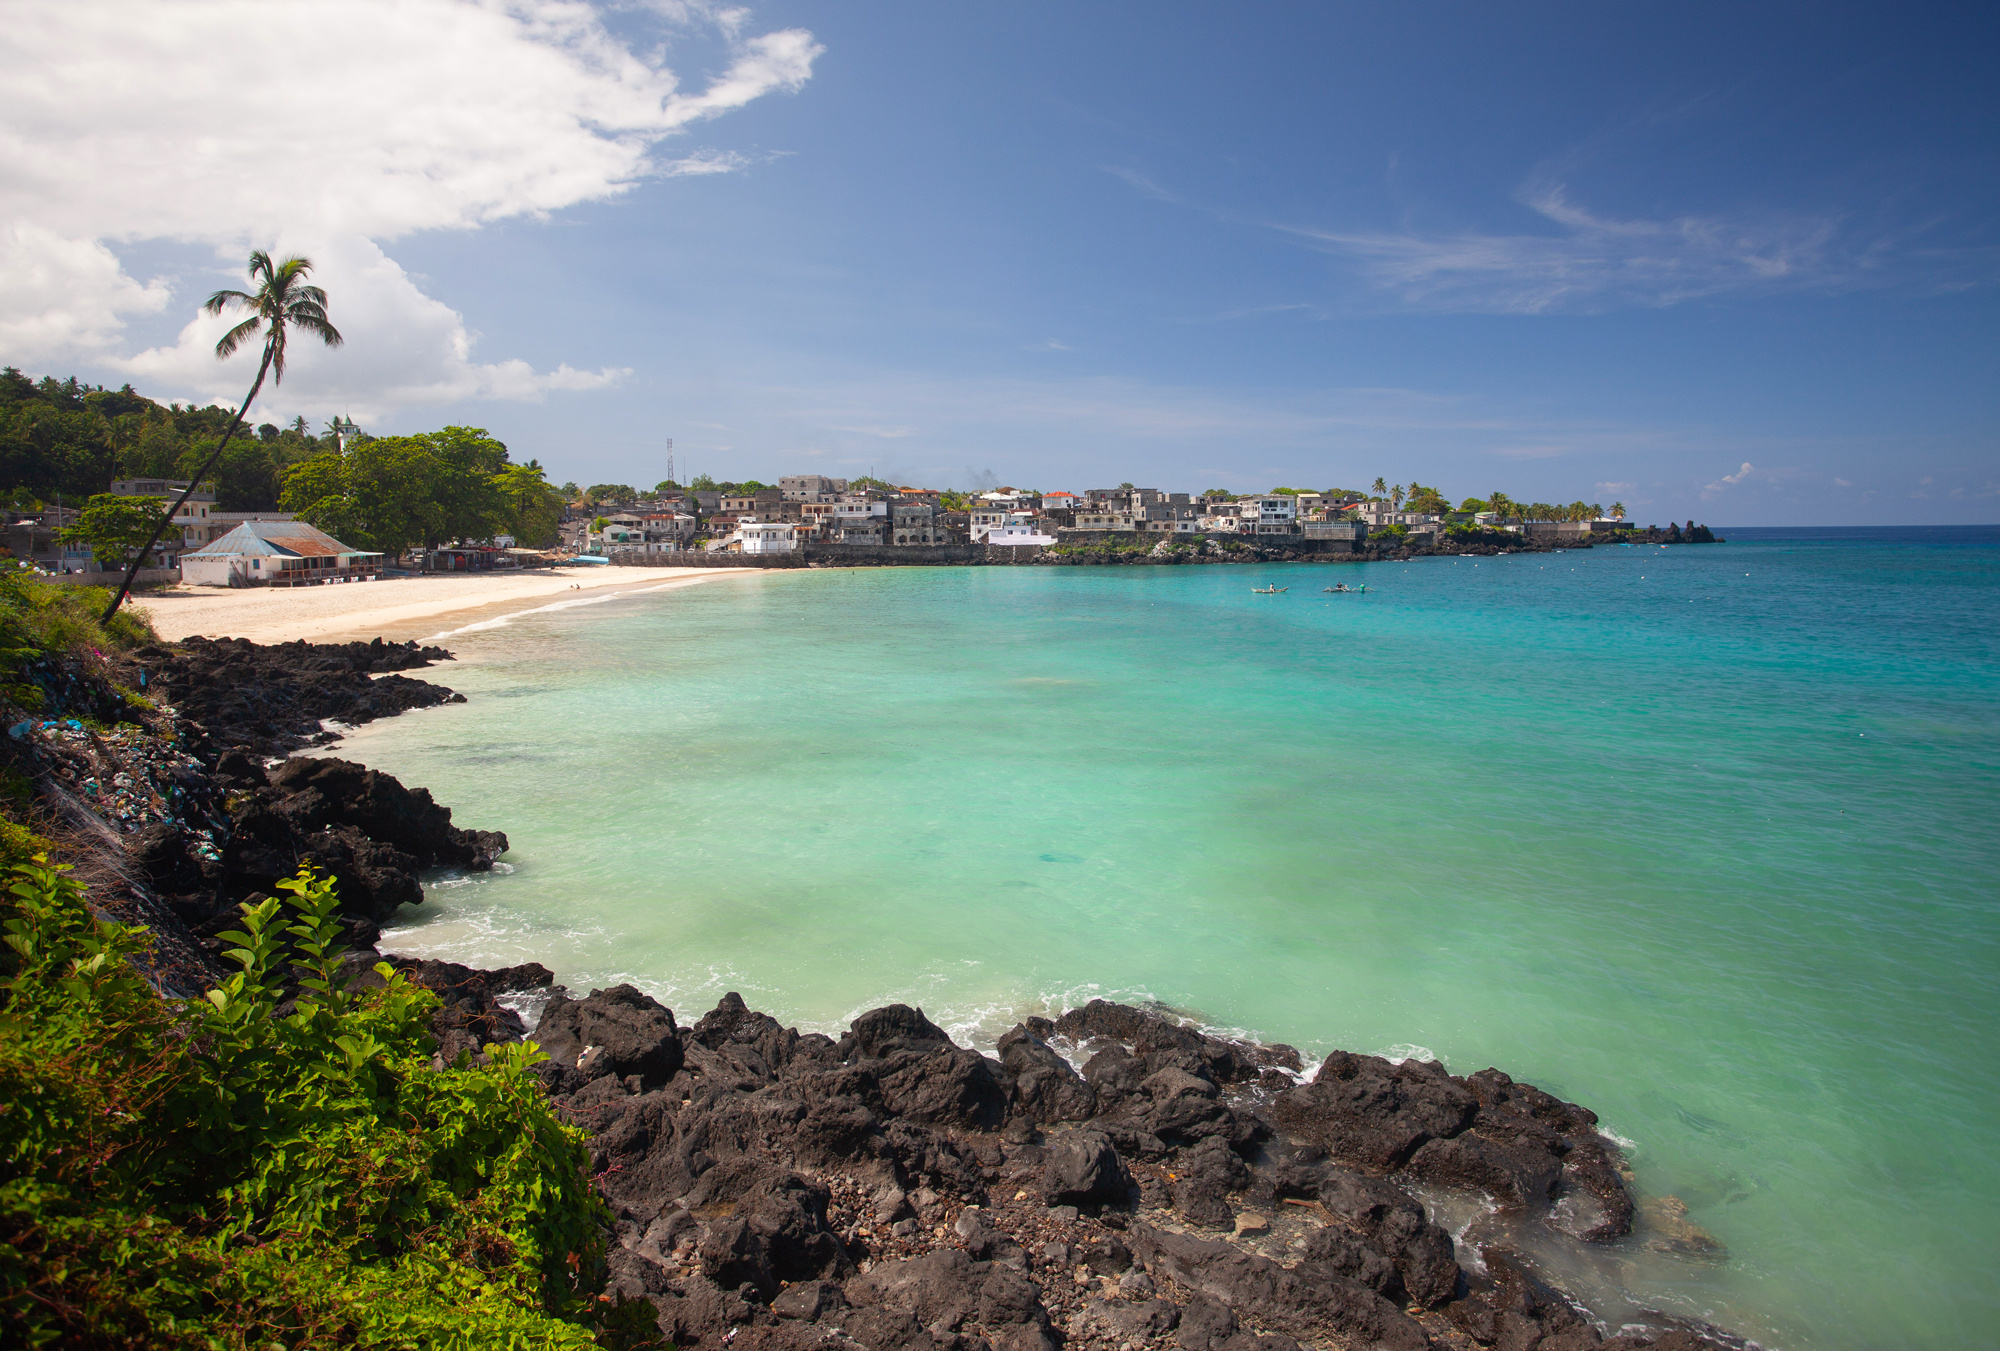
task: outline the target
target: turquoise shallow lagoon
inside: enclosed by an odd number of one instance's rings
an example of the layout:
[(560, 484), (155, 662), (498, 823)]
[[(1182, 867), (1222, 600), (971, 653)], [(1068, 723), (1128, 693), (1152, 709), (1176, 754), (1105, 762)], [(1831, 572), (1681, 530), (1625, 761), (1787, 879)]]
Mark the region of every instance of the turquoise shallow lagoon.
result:
[[(1158, 998), (1215, 1024), (1306, 1048), (1435, 1053), (1460, 1074), (1492, 1064), (1595, 1108), (1630, 1151), (1646, 1194), (1677, 1197), (1727, 1257), (1671, 1259), (1628, 1244), (1590, 1273), (1595, 1298), (1703, 1315), (1787, 1349), (1989, 1346), (2000, 1323), (2000, 917), (2000, 530), (1731, 532), (1732, 543), (1330, 568), (903, 569), (745, 576), (534, 613), (445, 639), (466, 660), (439, 673), (471, 702), (375, 725), (340, 750), (430, 789), (466, 823), (509, 832), (511, 873), (437, 880), (428, 907), (384, 945), (486, 965), (540, 959), (574, 988), (632, 980), (692, 1019), (729, 988), (782, 1018), (821, 1029), (898, 998), (972, 1038), (1091, 995)], [(1370, 584), (1368, 596), (1322, 594), (1334, 580)]]

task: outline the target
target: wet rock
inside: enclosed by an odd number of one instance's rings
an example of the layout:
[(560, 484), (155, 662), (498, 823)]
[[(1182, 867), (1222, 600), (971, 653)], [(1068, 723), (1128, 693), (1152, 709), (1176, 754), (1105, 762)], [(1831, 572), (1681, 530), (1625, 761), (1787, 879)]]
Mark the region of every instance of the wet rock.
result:
[(1482, 1252), (1488, 1276), (1463, 1299), (1451, 1303), (1445, 1311), (1454, 1323), (1477, 1342), (1511, 1351), (1587, 1351), (1600, 1345), (1602, 1339), (1586, 1316), (1556, 1291), (1536, 1278), (1519, 1256), (1494, 1248)]
[(919, 1123), (991, 1130), (1003, 1123), (1007, 1113), (1009, 1096), (1001, 1067), (974, 1052), (952, 1048), (924, 1054), (899, 1054), (879, 1076), (879, 1092), (888, 1112)]
[(534, 1037), (542, 1050), (557, 1062), (578, 1069), (589, 1078), (639, 1076), (642, 1083), (655, 1088), (670, 1079), (683, 1065), (682, 1044), (671, 1012), (633, 986), (623, 985), (593, 992), (581, 1002), (554, 994), (545, 1007)]
[(464, 700), (447, 688), (391, 673), (452, 659), (447, 650), (410, 643), (288, 644), (260, 645), (243, 639), (190, 637), (177, 644), (151, 644), (134, 652), (135, 661), (146, 673), (148, 692), (170, 700), (222, 747), (264, 756), (277, 756), (326, 740), (321, 721), (336, 721), (353, 727), (401, 712)]
[(864, 1013), (851, 1024), (849, 1033), (838, 1044), (839, 1058), (844, 1061), (859, 1059), (879, 1059), (900, 1052), (925, 1055), (954, 1048), (948, 1035), (925, 1017), (922, 1010), (898, 1003)]
[(1253, 1175), (1240, 1157), (1220, 1139), (1212, 1138), (1193, 1148), (1181, 1152), (1175, 1159), (1171, 1194), (1175, 1208), (1191, 1223), (1213, 1227), (1230, 1226), (1235, 1211), (1226, 1198), (1229, 1194), (1241, 1192), (1251, 1185)]
[(1289, 1134), (1322, 1147), (1339, 1160), (1385, 1171), (1400, 1167), (1428, 1140), (1453, 1137), (1468, 1128), (1478, 1107), (1477, 1099), (1433, 1063), (1406, 1061), (1398, 1065), (1382, 1058), (1337, 1052), (1328, 1056), (1312, 1082), (1279, 1094), (1269, 1106), (1274, 1123)]
[(1050, 1204), (1083, 1207), (1125, 1204), (1132, 1187), (1132, 1178), (1108, 1136), (1096, 1130), (1075, 1130), (1058, 1133), (1049, 1140), (1041, 1181), (1042, 1197)]
[[(391, 956), (386, 960), (410, 982), (439, 994), (440, 1006), (430, 1023), (439, 1040), (439, 1055), (448, 1062), (463, 1052), (476, 1054), (494, 1043), (520, 1041), (526, 1032), (519, 1014), (498, 1002), (499, 995), (546, 988), (553, 984), (553, 973), (536, 962), (492, 971), (446, 962)], [(366, 979), (356, 983), (373, 984), (381, 978)]]
[(1066, 1059), (1024, 1025), (1018, 1025), (1000, 1038), (996, 1050), (1013, 1083), (1013, 1094), (1017, 1107), (1041, 1123), (1087, 1120), (1096, 1113), (1096, 1092)]
[(1394, 1264), (1407, 1299), (1429, 1308), (1453, 1297), (1461, 1279), (1451, 1235), (1427, 1219), (1421, 1205), (1394, 1184), (1336, 1169), (1323, 1175), (1318, 1199), (1328, 1212), (1345, 1222)]
[(1472, 1134), (1430, 1141), (1417, 1150), (1406, 1167), (1410, 1176), (1431, 1184), (1484, 1194), (1506, 1207), (1519, 1209), (1548, 1202), (1560, 1173), (1560, 1162), (1547, 1151), (1536, 1147), (1512, 1148)]

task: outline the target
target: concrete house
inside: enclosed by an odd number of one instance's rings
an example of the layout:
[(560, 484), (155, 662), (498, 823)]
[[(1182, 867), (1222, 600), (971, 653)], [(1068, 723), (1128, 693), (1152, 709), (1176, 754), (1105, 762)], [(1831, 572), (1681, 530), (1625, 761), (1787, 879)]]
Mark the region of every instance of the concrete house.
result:
[(373, 579), (379, 574), (381, 553), (351, 548), (304, 521), (252, 521), (241, 524), (220, 539), (180, 557), (183, 581), (195, 585), (233, 587), (263, 585), (288, 586)]

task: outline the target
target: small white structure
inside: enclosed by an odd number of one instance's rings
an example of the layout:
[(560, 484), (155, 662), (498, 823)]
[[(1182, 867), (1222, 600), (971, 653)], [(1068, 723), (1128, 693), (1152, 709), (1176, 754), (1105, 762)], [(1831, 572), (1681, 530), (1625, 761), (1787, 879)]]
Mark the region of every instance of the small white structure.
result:
[(1057, 543), (1055, 537), (1041, 533), (1037, 526), (1026, 518), (989, 529), (983, 537), (985, 544), (1012, 547), (1033, 546), (1042, 547)]
[(975, 544), (985, 539), (993, 539), (1005, 531), (1011, 531), (1016, 534), (1037, 532), (1036, 519), (1031, 513), (1003, 510), (975, 510), (971, 515), (971, 539)]
[(378, 574), (380, 553), (353, 549), (313, 526), (302, 521), (248, 521), (196, 551), (180, 555), (182, 578), (188, 584), (229, 587), (260, 585), (288, 586), (326, 582), (366, 580)]
[(748, 554), (772, 554), (793, 552), (796, 548), (796, 526), (787, 522), (759, 522), (746, 519), (740, 523), (738, 532), (741, 542), (741, 552)]

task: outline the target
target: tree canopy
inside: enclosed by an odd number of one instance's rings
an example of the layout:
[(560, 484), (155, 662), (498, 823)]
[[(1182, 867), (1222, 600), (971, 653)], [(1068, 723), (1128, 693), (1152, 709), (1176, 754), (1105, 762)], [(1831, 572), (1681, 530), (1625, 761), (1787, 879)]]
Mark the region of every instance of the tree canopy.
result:
[(89, 544), (95, 559), (105, 565), (123, 564), (137, 551), (147, 547), (166, 516), (166, 506), (156, 498), (101, 494), (92, 497), (80, 513), (76, 524), (61, 531), (60, 538), (65, 542)]
[(429, 548), (457, 541), (484, 541), (504, 533), (534, 548), (554, 541), (563, 503), (536, 462), (510, 464), (507, 448), (484, 429), (453, 426), (426, 434), (372, 438), (350, 448), (345, 455), (329, 450), (296, 468), (285, 481), (284, 507), (347, 543), (395, 555), (416, 544)]

